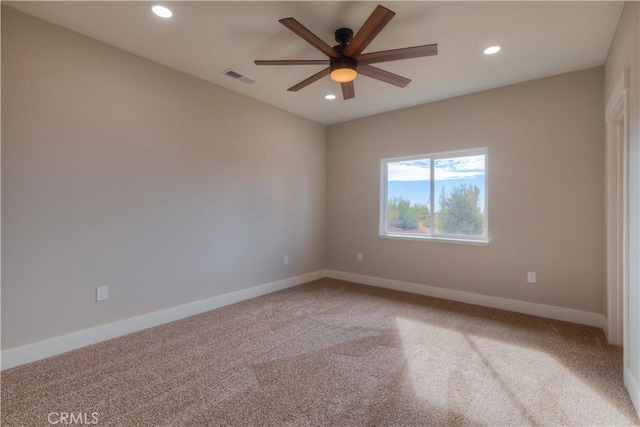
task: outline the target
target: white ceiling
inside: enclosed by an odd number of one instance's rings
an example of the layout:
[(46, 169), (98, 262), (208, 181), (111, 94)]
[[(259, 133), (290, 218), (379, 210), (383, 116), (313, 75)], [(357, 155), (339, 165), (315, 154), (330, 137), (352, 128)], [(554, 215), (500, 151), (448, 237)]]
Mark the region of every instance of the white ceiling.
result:
[[(524, 81), (602, 65), (606, 58), (622, 7), (622, 2), (602, 1), (539, 2), (429, 1), (334, 2), (326, 1), (203, 1), (158, 1), (174, 10), (174, 16), (166, 21), (150, 12), (151, 1), (62, 2), (54, 1), (28, 2), (2, 2), (12, 7), (133, 53), (323, 124), (330, 124)], [(334, 45), (333, 32), (340, 27), (350, 27), (356, 32), (378, 3), (394, 11), (396, 15), (369, 46), (366, 52), (437, 43), (439, 48), (438, 56), (382, 63), (378, 67), (412, 79), (411, 83), (403, 89), (361, 76), (355, 82), (356, 98), (343, 102), (339, 85), (327, 77), (297, 92), (287, 92), (287, 88), (321, 70), (324, 66), (255, 66), (253, 59), (325, 59), (324, 55), (277, 22), (280, 18), (294, 17), (330, 45)], [(223, 72), (230, 68), (256, 81), (249, 85), (225, 76)], [(503, 51), (493, 56), (482, 55), (483, 48), (494, 44), (503, 45)], [(337, 100), (327, 101), (323, 96), (329, 93), (337, 94)]]

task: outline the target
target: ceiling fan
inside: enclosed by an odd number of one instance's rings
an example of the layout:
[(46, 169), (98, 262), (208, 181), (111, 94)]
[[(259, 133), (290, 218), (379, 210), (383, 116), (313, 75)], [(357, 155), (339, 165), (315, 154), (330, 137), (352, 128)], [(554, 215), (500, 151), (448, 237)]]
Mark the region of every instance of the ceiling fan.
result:
[(353, 81), (359, 74), (372, 78), (400, 87), (405, 87), (412, 80), (373, 66), (370, 64), (406, 59), (437, 55), (437, 44), (432, 44), (367, 53), (361, 53), (396, 14), (383, 6), (378, 5), (355, 35), (350, 28), (340, 28), (335, 31), (335, 39), (339, 44), (333, 47), (330, 46), (293, 18), (286, 18), (278, 21), (320, 51), (329, 57), (329, 59), (317, 60), (255, 60), (255, 65), (328, 65), (328, 67), (289, 88), (288, 91), (297, 91), (328, 75), (335, 81), (341, 83), (344, 101), (355, 97), (355, 93)]

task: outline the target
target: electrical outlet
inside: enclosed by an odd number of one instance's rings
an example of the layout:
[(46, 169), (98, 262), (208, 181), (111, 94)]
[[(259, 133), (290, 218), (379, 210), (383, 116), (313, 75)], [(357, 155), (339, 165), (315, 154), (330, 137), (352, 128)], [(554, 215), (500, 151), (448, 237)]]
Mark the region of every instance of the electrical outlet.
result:
[(289, 259), (288, 255), (284, 255), (283, 263), (286, 265), (289, 263)]
[(363, 261), (363, 254), (361, 253), (357, 253), (357, 260), (359, 261)]
[(96, 300), (97, 302), (102, 301), (104, 301), (108, 299), (108, 286), (102, 286), (96, 288)]
[(527, 282), (530, 283), (536, 283), (536, 273), (534, 272), (527, 272)]

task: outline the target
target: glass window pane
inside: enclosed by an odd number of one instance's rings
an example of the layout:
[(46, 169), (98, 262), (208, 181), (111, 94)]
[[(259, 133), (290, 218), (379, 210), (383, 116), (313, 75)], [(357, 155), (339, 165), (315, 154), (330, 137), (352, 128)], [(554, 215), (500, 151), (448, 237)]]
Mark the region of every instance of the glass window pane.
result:
[(430, 227), (430, 159), (418, 159), (420, 160), (400, 161), (387, 163), (387, 197), (386, 232), (392, 234), (431, 234)]
[(445, 235), (480, 236), (486, 235), (485, 210), (485, 170), (485, 154), (468, 156), (438, 159), (434, 161), (435, 224), (435, 234)]

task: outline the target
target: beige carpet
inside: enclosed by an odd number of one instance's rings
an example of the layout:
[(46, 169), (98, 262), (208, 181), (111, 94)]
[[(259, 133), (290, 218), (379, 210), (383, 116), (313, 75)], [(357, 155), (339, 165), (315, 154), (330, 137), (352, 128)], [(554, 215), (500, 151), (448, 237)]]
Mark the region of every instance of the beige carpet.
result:
[(608, 346), (600, 329), (325, 279), (276, 293), (2, 372), (2, 426), (47, 426), (60, 419), (58, 413), (88, 414), (84, 421), (113, 426), (307, 426), (410, 426), (481, 425), (496, 426), (537, 425), (639, 425), (621, 379), (621, 348)]

